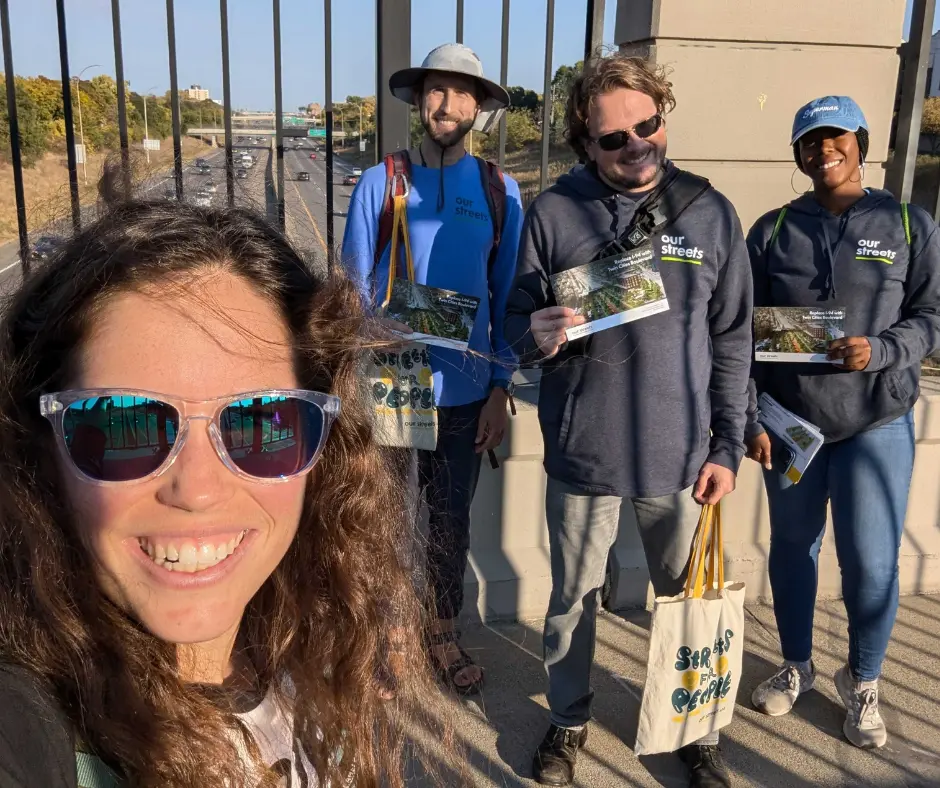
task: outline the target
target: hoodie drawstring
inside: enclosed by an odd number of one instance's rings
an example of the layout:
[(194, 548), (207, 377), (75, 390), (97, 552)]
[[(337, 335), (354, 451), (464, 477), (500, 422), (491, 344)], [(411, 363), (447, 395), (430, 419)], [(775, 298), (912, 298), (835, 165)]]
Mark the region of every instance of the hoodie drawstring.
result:
[(843, 214), (840, 220), (839, 234), (834, 248), (829, 234), (825, 217), (820, 217), (820, 221), (825, 239), (826, 252), (828, 263), (828, 271), (825, 286), (827, 289), (827, 294), (833, 298), (837, 296), (834, 278), (834, 270), (837, 256), (845, 237), (848, 222), (848, 218), (847, 214)]

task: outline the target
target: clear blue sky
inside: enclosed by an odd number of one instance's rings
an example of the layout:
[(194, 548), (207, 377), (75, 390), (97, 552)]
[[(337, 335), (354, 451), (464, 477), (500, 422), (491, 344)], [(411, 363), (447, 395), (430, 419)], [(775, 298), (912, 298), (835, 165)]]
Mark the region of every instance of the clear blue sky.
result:
[[(271, 3), (266, 0), (229, 0), (232, 95), (234, 107), (273, 109), (273, 56)], [(283, 100), (285, 109), (324, 99), (323, 28), (322, 0), (281, 0)], [(338, 101), (350, 94), (375, 94), (375, 0), (333, 0), (333, 96)], [(135, 91), (161, 93), (169, 89), (165, 4), (159, 0), (123, 0), (122, 27), (125, 75)], [(219, 3), (215, 0), (176, 0), (178, 74), (181, 88), (197, 83), (210, 90), (211, 97), (222, 100)], [(12, 0), (10, 8), (15, 72), (22, 75), (60, 76), (54, 0)], [(69, 57), (73, 75), (92, 63), (102, 67), (86, 71), (85, 78), (101, 72), (114, 74), (110, 0), (68, 0)], [(546, 0), (511, 0), (509, 82), (541, 92), (543, 79)], [(455, 39), (456, 0), (412, 0), (412, 63), (418, 64), (432, 47)], [(466, 0), (465, 41), (481, 56), (488, 77), (499, 79), (501, 0)], [(576, 62), (582, 56), (586, 0), (558, 0), (554, 30), (553, 67)], [(607, 0), (604, 41), (613, 44), (617, 0)]]
[[(229, 31), (233, 106), (269, 110), (274, 106), (272, 4), (264, 0), (229, 0)], [(324, 98), (323, 0), (281, 0), (283, 102), (286, 110)], [(333, 98), (340, 101), (348, 95), (375, 94), (375, 0), (332, 0)], [(165, 4), (159, 0), (124, 0), (121, 5), (125, 77), (134, 91), (161, 93), (169, 89)], [(218, 0), (177, 0), (175, 4), (179, 85), (201, 84), (215, 99), (222, 100), (221, 50)], [(15, 73), (28, 76), (41, 74), (58, 80), (60, 74), (54, 0), (12, 0), (10, 12)], [(67, 16), (70, 67), (73, 75), (91, 63), (102, 67), (84, 72), (86, 80), (97, 73), (115, 74), (110, 0), (67, 0)], [(509, 83), (542, 91), (544, 61), (546, 0), (511, 0)], [(466, 0), (464, 41), (480, 54), (487, 76), (499, 80), (501, 0)], [(418, 64), (433, 46), (456, 39), (456, 0), (412, 0), (412, 64)], [(552, 67), (574, 63), (583, 56), (585, 0), (560, 0), (556, 5)], [(605, 43), (613, 43), (617, 0), (606, 0)]]

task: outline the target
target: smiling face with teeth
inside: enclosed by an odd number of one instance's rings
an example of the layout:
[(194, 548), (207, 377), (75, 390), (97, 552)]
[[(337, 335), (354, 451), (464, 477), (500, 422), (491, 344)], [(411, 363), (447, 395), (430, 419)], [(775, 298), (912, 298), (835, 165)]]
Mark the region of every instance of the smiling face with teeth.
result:
[(811, 178), (816, 188), (833, 192), (848, 186), (856, 189), (861, 180), (859, 167), (861, 162), (861, 156), (856, 134), (841, 129), (825, 127), (809, 132), (799, 139), (797, 143), (802, 171)]
[[(195, 420), (176, 462), (155, 478), (126, 485), (95, 486), (68, 472), (61, 473), (84, 541), (92, 557), (98, 579), (107, 596), (158, 638), (176, 644), (199, 644), (227, 660), (245, 608), (284, 557), (297, 531), (309, 476), (301, 476), (276, 484), (261, 484), (235, 475), (225, 467), (212, 446), (205, 423)], [(191, 400), (203, 400), (251, 390), (298, 387), (288, 328), (278, 311), (246, 282), (227, 273), (205, 272), (173, 290), (173, 297), (146, 291), (116, 295), (103, 306), (81, 353), (75, 388), (127, 388), (163, 392)]]

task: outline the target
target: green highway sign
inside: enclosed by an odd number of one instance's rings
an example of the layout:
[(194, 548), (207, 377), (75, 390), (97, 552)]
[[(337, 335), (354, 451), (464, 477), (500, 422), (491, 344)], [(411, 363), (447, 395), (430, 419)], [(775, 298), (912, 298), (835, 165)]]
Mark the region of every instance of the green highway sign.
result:
[(309, 128), (308, 131), (308, 136), (315, 138), (326, 138), (326, 129)]

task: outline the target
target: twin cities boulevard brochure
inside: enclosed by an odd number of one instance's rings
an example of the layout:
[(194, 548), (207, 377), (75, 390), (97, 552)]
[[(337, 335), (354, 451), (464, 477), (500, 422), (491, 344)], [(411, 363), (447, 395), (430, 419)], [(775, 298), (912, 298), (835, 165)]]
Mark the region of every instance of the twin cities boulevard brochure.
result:
[(660, 273), (656, 266), (651, 246), (647, 245), (555, 274), (550, 277), (557, 304), (571, 308), (586, 318), (585, 324), (567, 329), (566, 335), (569, 341), (668, 310), (669, 307)]
[(755, 361), (834, 363), (842, 363), (841, 359), (834, 362), (827, 362), (826, 356), (830, 342), (844, 336), (845, 310), (841, 308), (796, 307), (755, 307), (754, 318)]
[(405, 279), (396, 278), (393, 283), (391, 296), (384, 312), (385, 316), (409, 326), (414, 333), (407, 336), (409, 340), (463, 351), (467, 349), (480, 301), (477, 297), (415, 283)]

